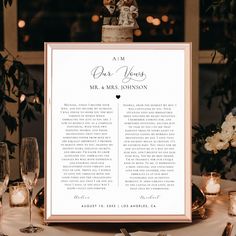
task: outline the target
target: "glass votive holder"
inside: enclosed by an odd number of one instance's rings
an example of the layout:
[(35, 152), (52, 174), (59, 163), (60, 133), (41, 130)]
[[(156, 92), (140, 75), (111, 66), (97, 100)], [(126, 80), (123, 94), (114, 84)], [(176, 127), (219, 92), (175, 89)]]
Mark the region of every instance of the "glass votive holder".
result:
[(236, 216), (236, 191), (229, 191), (228, 193), (229, 201), (228, 214), (232, 216)]
[(29, 198), (28, 191), (24, 183), (22, 182), (16, 182), (9, 186), (9, 201), (10, 207), (19, 207), (28, 206), (29, 202)]
[(207, 195), (211, 195), (214, 196), (219, 194), (220, 193), (221, 185), (220, 187), (221, 175), (219, 173), (215, 172), (210, 172), (202, 175), (202, 188), (203, 192)]

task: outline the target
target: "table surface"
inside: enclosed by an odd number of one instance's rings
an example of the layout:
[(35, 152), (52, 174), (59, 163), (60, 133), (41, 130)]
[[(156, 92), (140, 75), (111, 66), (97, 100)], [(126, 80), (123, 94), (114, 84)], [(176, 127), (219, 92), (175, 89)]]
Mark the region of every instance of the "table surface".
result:
[[(222, 180), (222, 190), (221, 195), (216, 198), (208, 198), (206, 207), (208, 218), (204, 220), (199, 219), (195, 220), (191, 223), (135, 223), (103, 224), (88, 223), (84, 224), (54, 224), (50, 226), (44, 225), (42, 214), (38, 208), (33, 207), (33, 212), (32, 219), (34, 224), (44, 227), (44, 231), (38, 234), (41, 236), (53, 235), (62, 236), (68, 235), (73, 236), (96, 236), (113, 235), (119, 233), (119, 229), (125, 227), (130, 232), (140, 231), (133, 235), (142, 236), (156, 236), (158, 232), (163, 231), (172, 236), (197, 236), (201, 235), (214, 236), (221, 236), (224, 228), (227, 222), (230, 222), (235, 224), (232, 235), (236, 235), (236, 217), (229, 216), (227, 212), (228, 205), (227, 194), (229, 190), (236, 190), (236, 182)], [(29, 207), (18, 207), (10, 208), (8, 202), (8, 193), (5, 193), (3, 199), (3, 214), (1, 223), (2, 225), (2, 231), (10, 236), (15, 236), (24, 235), (18, 230), (21, 228), (27, 226), (29, 219)], [(35, 189), (36, 194), (43, 185), (43, 180), (41, 179)], [(193, 182), (199, 186), (200, 178), (201, 177), (193, 176)]]

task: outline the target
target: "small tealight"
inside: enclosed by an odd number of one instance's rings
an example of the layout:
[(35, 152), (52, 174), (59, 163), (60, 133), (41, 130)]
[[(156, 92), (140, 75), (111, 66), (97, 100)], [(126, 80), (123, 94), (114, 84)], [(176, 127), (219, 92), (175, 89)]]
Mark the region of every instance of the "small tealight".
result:
[(236, 216), (236, 191), (230, 191), (229, 193), (228, 191), (229, 201), (228, 214), (232, 216)]
[(28, 206), (29, 201), (28, 192), (28, 191), (24, 183), (22, 182), (15, 182), (17, 183), (13, 183), (10, 187), (9, 185), (9, 203), (11, 207), (19, 207)]
[(221, 177), (219, 173), (213, 172), (209, 172), (211, 173), (207, 173), (203, 175), (202, 176), (202, 186), (203, 192), (207, 195), (218, 195), (220, 192), (220, 187), (221, 189), (220, 182)]

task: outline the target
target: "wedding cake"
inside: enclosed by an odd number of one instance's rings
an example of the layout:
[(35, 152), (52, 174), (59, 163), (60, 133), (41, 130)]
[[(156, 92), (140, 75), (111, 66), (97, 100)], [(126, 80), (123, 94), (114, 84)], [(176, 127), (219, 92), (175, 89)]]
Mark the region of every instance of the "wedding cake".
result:
[(133, 28), (131, 27), (116, 26), (110, 25), (106, 25), (102, 27), (102, 42), (110, 43), (115, 42), (133, 42)]
[(133, 30), (138, 28), (138, 25), (136, 19), (138, 16), (138, 8), (136, 0), (119, 0), (117, 3), (116, 0), (103, 0), (102, 16), (103, 16), (102, 38), (102, 42), (108, 43), (119, 42), (133, 42)]

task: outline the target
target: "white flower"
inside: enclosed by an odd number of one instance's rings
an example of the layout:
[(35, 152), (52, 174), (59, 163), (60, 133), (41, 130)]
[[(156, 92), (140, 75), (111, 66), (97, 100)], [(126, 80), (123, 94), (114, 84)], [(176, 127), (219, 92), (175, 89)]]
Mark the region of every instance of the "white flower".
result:
[(217, 142), (218, 144), (218, 139), (216, 137), (216, 133), (215, 135), (208, 137), (207, 137), (205, 141), (206, 141), (205, 146), (204, 144), (205, 149), (209, 151), (214, 151), (212, 152), (216, 153), (218, 152), (216, 146)]
[[(224, 136), (224, 141), (226, 138), (230, 142), (233, 137), (236, 133), (236, 116), (232, 116), (234, 115), (231, 113), (230, 113), (226, 116), (225, 123), (224, 121), (221, 127), (223, 136)], [(236, 142), (236, 139), (235, 140)]]
[(207, 151), (213, 151), (215, 155), (217, 152), (218, 152), (216, 148), (216, 147), (213, 137), (208, 137), (206, 140), (206, 142), (204, 146)]
[(225, 120), (221, 126), (221, 132), (218, 132), (216, 133), (212, 136), (206, 138), (206, 142), (204, 146), (206, 150), (215, 152), (213, 153), (215, 154), (221, 150), (226, 150), (230, 145), (231, 143), (231, 146), (236, 148), (236, 116), (234, 116), (232, 112), (226, 116)]
[(211, 151), (213, 151), (215, 155), (218, 151), (227, 149), (229, 146), (229, 142), (228, 135), (224, 133), (217, 132), (217, 133), (210, 137), (208, 137), (206, 138), (206, 142), (204, 146), (206, 150)]
[(236, 130), (236, 116), (233, 115), (232, 112), (230, 113), (226, 116), (225, 121), (223, 124), (226, 122), (227, 122), (229, 126), (230, 124), (233, 128), (235, 132)]
[(229, 146), (229, 142), (228, 138), (225, 139), (224, 135), (221, 133), (220, 132), (218, 139), (219, 139), (217, 144), (216, 145), (217, 150), (226, 150)]
[(222, 126), (221, 127), (222, 131), (221, 132), (223, 140), (227, 140), (229, 141), (231, 140), (233, 135), (234, 135), (235, 131), (234, 124), (233, 126), (231, 122), (224, 121), (226, 122), (223, 122)]
[(226, 115), (225, 121), (232, 121), (230, 120), (234, 118), (234, 117), (231, 111), (227, 116)]

